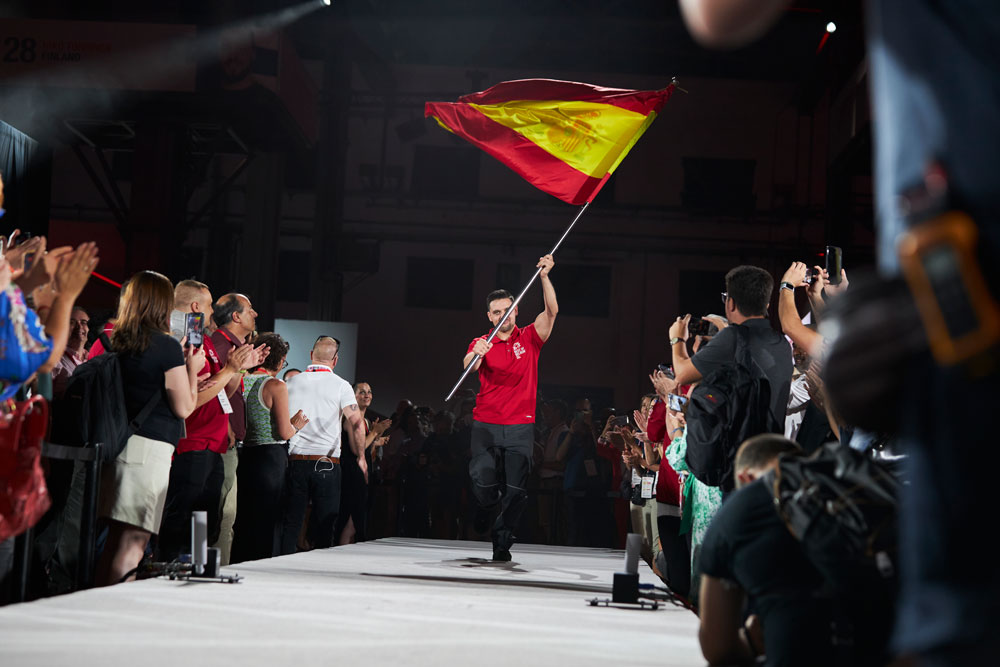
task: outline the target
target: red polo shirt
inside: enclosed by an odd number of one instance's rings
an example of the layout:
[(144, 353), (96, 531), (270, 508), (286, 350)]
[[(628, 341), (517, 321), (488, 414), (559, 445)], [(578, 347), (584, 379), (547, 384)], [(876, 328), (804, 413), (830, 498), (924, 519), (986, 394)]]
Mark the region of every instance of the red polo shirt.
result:
[[(540, 350), (544, 343), (536, 332), (534, 323), (522, 329), (515, 326), (507, 340), (494, 338), (493, 346), (483, 359), (479, 370), (480, 388), (473, 414), (474, 420), (485, 423), (507, 425), (535, 423), (537, 384), (537, 366)], [(472, 352), (475, 343), (481, 339), (485, 340), (488, 336), (482, 336), (469, 343), (468, 352)]]
[[(243, 392), (243, 380), (241, 376), (238, 390), (229, 397), (233, 411), (229, 416), (230, 424), (236, 439), (241, 442), (245, 439), (247, 430), (246, 419), (246, 404)], [(223, 328), (219, 328), (210, 337), (221, 364), (225, 364), (231, 351), (245, 343)]]
[[(193, 451), (209, 450), (223, 455), (228, 449), (228, 416), (223, 410), (221, 402), (214, 398), (195, 410), (185, 421), (186, 436), (179, 441), (176, 450), (177, 454)], [(206, 363), (198, 375), (199, 381), (212, 376), (221, 371), (224, 365), (219, 358), (210, 338), (205, 338), (203, 344), (206, 355)], [(225, 385), (220, 388), (214, 386), (212, 390), (225, 391)]]

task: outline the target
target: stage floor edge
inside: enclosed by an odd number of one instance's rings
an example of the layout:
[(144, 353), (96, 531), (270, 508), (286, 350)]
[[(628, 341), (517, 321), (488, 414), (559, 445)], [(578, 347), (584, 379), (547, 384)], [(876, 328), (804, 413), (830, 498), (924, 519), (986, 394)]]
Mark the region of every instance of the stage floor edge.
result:
[[(187, 582), (153, 579), (0, 608), (0, 664), (11, 667), (140, 665), (210, 665), (214, 667), (260, 665), (504, 665), (705, 665), (697, 643), (698, 620), (691, 611), (666, 603), (656, 610), (589, 606), (588, 599), (610, 599), (612, 574), (623, 569), (623, 551), (515, 544), (511, 563), (493, 563), (489, 543), (389, 538), (365, 543), (245, 563), (222, 569), (245, 577), (239, 584)], [(640, 583), (663, 585), (648, 567), (640, 561)]]

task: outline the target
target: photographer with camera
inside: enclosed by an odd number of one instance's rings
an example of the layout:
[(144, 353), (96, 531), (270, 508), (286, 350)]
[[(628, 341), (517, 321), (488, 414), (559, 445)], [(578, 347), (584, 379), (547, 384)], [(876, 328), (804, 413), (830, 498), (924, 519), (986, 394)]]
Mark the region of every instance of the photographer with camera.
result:
[[(700, 390), (692, 395), (689, 422), (687, 460), (689, 469), (707, 485), (720, 486), (725, 493), (733, 489), (732, 465), (736, 447), (748, 437), (764, 432), (782, 432), (792, 376), (791, 351), (785, 337), (772, 328), (767, 317), (773, 286), (772, 276), (762, 268), (744, 265), (733, 268), (725, 277), (726, 292), (721, 293), (728, 324), (692, 357), (688, 352), (690, 314), (676, 319), (669, 332), (676, 381), (682, 385), (705, 379)], [(726, 396), (726, 400), (718, 401), (718, 395)]]
[(684, 385), (696, 382), (721, 367), (735, 363), (739, 327), (747, 332), (751, 357), (767, 377), (771, 388), (771, 414), (776, 422), (783, 423), (792, 373), (792, 362), (789, 347), (783, 336), (771, 327), (767, 314), (773, 288), (773, 279), (767, 271), (757, 266), (737, 266), (728, 272), (725, 279), (726, 292), (721, 293), (728, 324), (692, 357), (688, 355), (686, 344), (690, 334), (688, 327), (692, 315), (676, 318), (669, 331), (670, 343), (677, 383)]

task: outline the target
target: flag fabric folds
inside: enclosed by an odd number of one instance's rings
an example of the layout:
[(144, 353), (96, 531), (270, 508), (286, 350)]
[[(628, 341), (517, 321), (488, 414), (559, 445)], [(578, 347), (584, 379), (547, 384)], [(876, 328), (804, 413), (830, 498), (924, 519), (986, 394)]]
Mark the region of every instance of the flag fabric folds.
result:
[(672, 93), (675, 85), (656, 91), (642, 91), (601, 87), (588, 84), (544, 79), (527, 79), (500, 83), (485, 91), (463, 96), (456, 102), (427, 102), (424, 115), (434, 118), (442, 127), (474, 144), (508, 166), (536, 187), (568, 203), (577, 205), (592, 201), (600, 189), (655, 118)]

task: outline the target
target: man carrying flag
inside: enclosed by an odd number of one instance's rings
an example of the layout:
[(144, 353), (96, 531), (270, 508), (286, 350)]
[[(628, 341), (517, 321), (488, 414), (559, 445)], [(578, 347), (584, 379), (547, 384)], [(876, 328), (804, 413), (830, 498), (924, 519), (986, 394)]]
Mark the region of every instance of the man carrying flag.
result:
[(516, 326), (517, 308), (510, 293), (502, 289), (489, 293), (487, 317), (495, 329), (513, 305), (513, 310), (498, 330), (493, 343), (487, 341), (487, 336), (478, 337), (470, 343), (463, 364), (464, 368), (479, 355), (473, 369), (478, 371), (481, 385), (473, 415), (470, 470), (474, 494), (479, 504), (474, 528), (482, 533), (488, 524), (490, 511), (499, 504), (500, 510), (492, 529), (493, 561), (510, 561), (515, 531), (527, 500), (527, 480), (531, 465), (537, 391), (537, 367), (540, 350), (551, 334), (558, 309), (555, 291), (548, 275), (554, 265), (552, 254), (539, 258), (538, 266), (543, 292), (544, 308), (533, 323), (522, 329)]
[[(655, 91), (628, 90), (567, 81), (528, 79), (500, 83), (484, 91), (462, 96), (455, 102), (427, 102), (424, 115), (434, 118), (440, 126), (493, 156), (539, 189), (567, 203), (580, 206), (572, 222), (548, 254), (540, 258), (535, 274), (516, 298), (502, 289), (488, 296), (488, 317), (495, 328), (490, 335), (471, 342), (464, 360), (464, 372), (447, 397), (448, 401), (472, 370), (479, 370), (481, 387), (473, 417), (471, 475), (480, 510), (476, 519), (476, 531), (485, 531), (491, 506), (502, 505), (493, 527), (493, 560), (510, 561), (515, 528), (526, 501), (525, 483), (530, 466), (537, 383), (537, 360), (540, 349), (550, 334), (558, 310), (554, 289), (548, 278), (556, 251), (618, 166), (654, 120), (676, 87), (674, 83)], [(515, 323), (518, 304), (538, 276), (542, 279), (545, 309), (531, 326), (519, 330)], [(497, 475), (498, 467), (506, 472), (502, 478)]]

